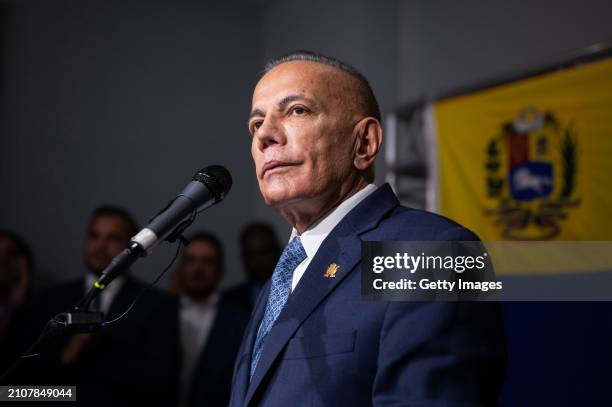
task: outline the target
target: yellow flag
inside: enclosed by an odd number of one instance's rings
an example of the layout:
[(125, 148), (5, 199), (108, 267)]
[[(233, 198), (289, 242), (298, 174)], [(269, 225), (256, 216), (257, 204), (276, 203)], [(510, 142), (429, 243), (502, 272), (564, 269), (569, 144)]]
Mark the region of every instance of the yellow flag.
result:
[(602, 61), (543, 75), (459, 97), (444, 100), (434, 104), (439, 165), (440, 212), (473, 230), (484, 240), (612, 240), (612, 59)]

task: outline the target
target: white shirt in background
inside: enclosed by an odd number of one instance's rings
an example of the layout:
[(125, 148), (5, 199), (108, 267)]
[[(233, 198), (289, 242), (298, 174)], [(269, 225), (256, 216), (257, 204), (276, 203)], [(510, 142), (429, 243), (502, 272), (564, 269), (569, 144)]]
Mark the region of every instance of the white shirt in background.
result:
[(185, 295), (180, 296), (180, 308), (179, 315), (181, 352), (180, 405), (185, 405), (187, 396), (190, 389), (192, 376), (199, 360), (201, 351), (204, 349), (212, 328), (217, 312), (217, 305), (220, 297), (218, 293), (213, 293), (205, 302), (199, 303), (194, 302)]

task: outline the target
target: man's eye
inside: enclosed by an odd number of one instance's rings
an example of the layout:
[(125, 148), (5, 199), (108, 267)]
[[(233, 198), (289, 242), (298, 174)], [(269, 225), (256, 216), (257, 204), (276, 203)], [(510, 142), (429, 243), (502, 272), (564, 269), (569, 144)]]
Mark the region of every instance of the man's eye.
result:
[(296, 106), (292, 108), (291, 111), (292, 114), (301, 115), (305, 114), (307, 112), (305, 108), (301, 106)]
[(251, 134), (253, 134), (256, 130), (260, 128), (262, 124), (262, 121), (256, 121), (251, 124)]

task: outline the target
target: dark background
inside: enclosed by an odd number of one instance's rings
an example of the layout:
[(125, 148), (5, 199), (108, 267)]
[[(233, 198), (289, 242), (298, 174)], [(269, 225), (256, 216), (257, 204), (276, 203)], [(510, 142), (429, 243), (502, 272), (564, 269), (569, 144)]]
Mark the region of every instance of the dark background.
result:
[[(87, 218), (94, 207), (104, 202), (126, 206), (143, 223), (173, 197), (200, 167), (217, 163), (226, 166), (234, 176), (234, 187), (225, 202), (201, 215), (191, 230), (205, 227), (219, 234), (228, 248), (226, 287), (243, 279), (237, 248), (238, 231), (248, 220), (263, 219), (273, 223), (284, 240), (290, 229), (282, 219), (262, 204), (254, 174), (246, 122), (252, 90), (266, 59), (301, 47), (333, 55), (356, 66), (369, 78), (384, 112), (435, 96), (550, 64), (593, 44), (612, 39), (612, 2), (600, 0), (532, 1), (393, 1), (367, 0), (337, 1), (249, 0), (165, 1), (126, 0), (0, 1), (1, 46), (0, 117), (0, 226), (18, 231), (32, 244), (38, 264), (37, 285), (75, 277), (83, 273), (81, 251)], [(592, 304), (539, 305), (519, 304), (507, 311), (510, 346), (510, 378), (505, 395), (505, 405), (589, 405), (605, 393), (605, 376), (609, 377), (609, 337), (598, 330), (611, 322), (608, 310)], [(164, 246), (137, 266), (137, 275), (148, 281), (169, 260), (171, 249)], [(378, 163), (378, 181), (385, 179), (383, 156)]]

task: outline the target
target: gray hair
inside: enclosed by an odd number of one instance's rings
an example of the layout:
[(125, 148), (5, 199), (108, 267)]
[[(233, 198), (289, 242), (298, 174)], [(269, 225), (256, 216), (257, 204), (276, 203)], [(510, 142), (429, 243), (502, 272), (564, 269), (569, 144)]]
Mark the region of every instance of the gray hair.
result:
[(366, 115), (373, 117), (381, 122), (381, 115), (378, 103), (370, 85), (367, 79), (354, 67), (336, 58), (327, 56), (316, 52), (302, 50), (298, 50), (281, 56), (268, 61), (265, 65), (263, 74), (267, 73), (278, 65), (293, 61), (307, 61), (314, 62), (330, 66), (340, 70), (348, 74), (359, 82), (358, 91)]

